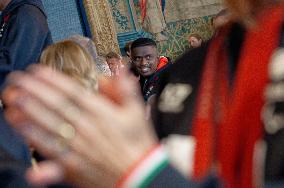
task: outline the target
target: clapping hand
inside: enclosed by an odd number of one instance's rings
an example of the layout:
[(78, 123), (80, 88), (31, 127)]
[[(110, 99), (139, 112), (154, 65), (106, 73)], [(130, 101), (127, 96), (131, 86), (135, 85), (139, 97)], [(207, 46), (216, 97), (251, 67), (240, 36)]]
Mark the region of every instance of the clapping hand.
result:
[(37, 169), (30, 169), (27, 174), (28, 180), (34, 185), (43, 185), (65, 181), (80, 187), (113, 187), (121, 176), (130, 167), (146, 152), (157, 143), (151, 124), (145, 118), (145, 113), (143, 103), (140, 98), (132, 94), (136, 91), (135, 83), (131, 82), (126, 73), (122, 74), (115, 83), (107, 80), (100, 82), (100, 94), (92, 94), (75, 81), (63, 75), (48, 68), (37, 65), (29, 69), (29, 72), (16, 72), (11, 74), (8, 79), (8, 86), (2, 95), (7, 109), (5, 114), (7, 119), (13, 126), (18, 131), (23, 135), (26, 140), (34, 146), (36, 150), (49, 159), (39, 165)]

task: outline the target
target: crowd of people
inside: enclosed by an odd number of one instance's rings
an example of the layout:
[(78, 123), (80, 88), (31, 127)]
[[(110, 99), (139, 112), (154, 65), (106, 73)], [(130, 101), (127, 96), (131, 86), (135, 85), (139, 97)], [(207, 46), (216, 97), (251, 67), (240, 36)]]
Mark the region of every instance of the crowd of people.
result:
[[(225, 0), (226, 9), (217, 14), (211, 21), (216, 31), (210, 41), (205, 41), (196, 32), (187, 37), (191, 48), (180, 57), (173, 61), (159, 53), (155, 40), (148, 38), (139, 38), (125, 45), (126, 58), (113, 51), (99, 57), (92, 39), (76, 35), (53, 44), (41, 0), (0, 0), (1, 19), (0, 24), (0, 85), (1, 91), (0, 134), (0, 187), (45, 187), (50, 186), (90, 188), (97, 187), (174, 187), (211, 188), (215, 187), (236, 188), (276, 188), (284, 186), (284, 152), (282, 146), (284, 138), (284, 50), (284, 2), (271, 0)], [(38, 156), (34, 156), (34, 150)]]

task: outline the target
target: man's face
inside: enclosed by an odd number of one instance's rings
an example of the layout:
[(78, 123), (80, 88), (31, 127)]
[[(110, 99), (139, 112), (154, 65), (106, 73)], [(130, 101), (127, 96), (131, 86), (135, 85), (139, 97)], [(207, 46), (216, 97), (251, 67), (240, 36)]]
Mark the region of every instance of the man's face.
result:
[(145, 77), (150, 76), (156, 71), (158, 63), (159, 63), (159, 59), (156, 47), (154, 46), (140, 46), (142, 47), (138, 47), (134, 48), (131, 52), (131, 55), (132, 61), (135, 67), (139, 74)]
[(192, 48), (196, 48), (200, 46), (201, 46), (202, 40), (199, 40), (195, 37), (190, 37), (189, 40), (190, 45)]

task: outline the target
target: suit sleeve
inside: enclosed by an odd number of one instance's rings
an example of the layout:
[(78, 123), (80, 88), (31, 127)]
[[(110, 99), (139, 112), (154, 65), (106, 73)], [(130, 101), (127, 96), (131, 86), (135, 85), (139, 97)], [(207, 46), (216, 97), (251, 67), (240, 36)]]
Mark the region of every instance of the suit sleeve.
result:
[(116, 187), (123, 188), (142, 188), (146, 187), (151, 188), (189, 188), (187, 187), (194, 188), (216, 188), (220, 186), (217, 178), (213, 177), (209, 177), (204, 180), (200, 182), (195, 182), (187, 179), (176, 170), (169, 164), (167, 155), (162, 146), (158, 146), (153, 150), (146, 155), (135, 167), (130, 169), (118, 182)]

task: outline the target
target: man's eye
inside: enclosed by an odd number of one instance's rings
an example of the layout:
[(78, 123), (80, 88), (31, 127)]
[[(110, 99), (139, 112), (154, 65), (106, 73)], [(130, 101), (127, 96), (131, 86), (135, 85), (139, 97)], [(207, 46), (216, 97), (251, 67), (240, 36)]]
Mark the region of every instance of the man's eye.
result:
[(134, 61), (141, 61), (142, 58), (140, 57), (135, 57)]

